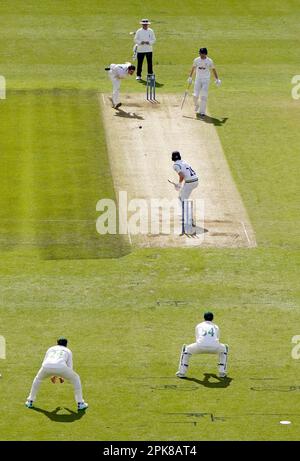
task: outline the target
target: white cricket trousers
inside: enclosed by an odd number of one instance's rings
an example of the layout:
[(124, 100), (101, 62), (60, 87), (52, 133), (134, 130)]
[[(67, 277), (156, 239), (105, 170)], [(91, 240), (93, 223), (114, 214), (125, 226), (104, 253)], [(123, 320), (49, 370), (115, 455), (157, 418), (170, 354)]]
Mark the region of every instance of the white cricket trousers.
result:
[(79, 375), (69, 367), (65, 366), (64, 367), (54, 368), (46, 367), (42, 367), (34, 379), (32, 385), (30, 393), (28, 399), (29, 400), (35, 401), (39, 388), (43, 380), (51, 376), (57, 376), (62, 377), (70, 381), (73, 385), (74, 389), (74, 393), (76, 402), (83, 402), (82, 390), (81, 381)]
[(179, 373), (186, 374), (189, 364), (189, 360), (192, 354), (218, 354), (219, 361), (218, 368), (220, 373), (226, 373), (227, 371), (228, 350), (228, 346), (224, 344), (216, 342), (216, 343), (209, 346), (202, 345), (201, 343), (195, 343), (185, 346), (182, 351), (180, 360), (179, 369)]
[(197, 188), (199, 181), (194, 181), (196, 182), (188, 183), (184, 183), (184, 184), (180, 191), (178, 199), (179, 199), (178, 206), (178, 213), (179, 219), (184, 219), (183, 214), (183, 202), (186, 200), (188, 200), (193, 190)]
[[(210, 82), (210, 79), (204, 79), (196, 78), (194, 86), (194, 94), (193, 92), (195, 107), (195, 111), (201, 113), (201, 114), (205, 114), (208, 95), (208, 90)], [(198, 100), (201, 93), (201, 95), (200, 110), (198, 104)]]
[(195, 182), (187, 183), (185, 182), (179, 193), (179, 198), (180, 202), (183, 202), (184, 200), (188, 200), (192, 192), (195, 188), (197, 188), (199, 181), (193, 181)]
[(109, 72), (109, 76), (112, 82), (113, 87), (112, 98), (113, 104), (114, 106), (119, 103), (119, 97), (121, 82), (121, 80), (115, 77), (111, 70)]

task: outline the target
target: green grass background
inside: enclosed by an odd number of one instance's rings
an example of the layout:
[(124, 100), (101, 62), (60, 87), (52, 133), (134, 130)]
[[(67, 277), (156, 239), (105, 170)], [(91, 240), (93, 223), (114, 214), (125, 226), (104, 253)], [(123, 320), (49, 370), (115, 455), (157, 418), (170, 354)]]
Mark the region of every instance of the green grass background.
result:
[[(1, 362), (1, 396), (0, 439), (7, 440), (294, 440), (299, 439), (300, 413), (298, 379), (300, 362), (291, 358), (292, 336), (300, 333), (299, 289), (300, 193), (299, 187), (300, 103), (291, 98), (291, 78), (299, 73), (299, 1), (237, 1), (98, 1), (6, 1), (0, 4), (0, 74), (7, 78), (7, 100), (0, 100), (0, 273), (1, 333), (7, 340), (7, 359)], [(150, 249), (131, 249), (126, 240), (118, 236), (100, 237), (95, 231), (96, 203), (101, 197), (114, 198), (114, 194), (97, 94), (112, 90), (103, 68), (111, 62), (124, 62), (132, 57), (132, 38), (128, 33), (138, 28), (141, 17), (150, 17), (157, 37), (154, 59), (157, 80), (164, 85), (157, 92), (184, 92), (188, 72), (200, 46), (207, 46), (223, 82), (218, 90), (211, 84), (208, 109), (215, 118), (229, 117), (225, 124), (217, 128), (228, 162), (255, 229), (258, 245), (257, 249)], [(194, 327), (206, 309), (214, 310), (224, 341), (230, 344), (230, 385), (224, 388), (212, 377), (210, 388), (203, 380), (203, 373), (216, 371), (215, 357), (193, 357), (189, 376), (195, 380), (180, 381), (174, 377), (182, 342), (193, 342)], [(46, 349), (62, 334), (68, 337), (73, 351), (75, 368), (81, 375), (85, 397), (91, 407), (81, 419), (74, 413), (75, 408), (70, 385), (54, 386), (49, 382), (43, 383), (37, 402), (37, 411), (28, 411), (23, 404)], [(122, 93), (141, 91), (133, 79), (122, 83)], [(292, 420), (291, 426), (280, 426), (282, 418)]]

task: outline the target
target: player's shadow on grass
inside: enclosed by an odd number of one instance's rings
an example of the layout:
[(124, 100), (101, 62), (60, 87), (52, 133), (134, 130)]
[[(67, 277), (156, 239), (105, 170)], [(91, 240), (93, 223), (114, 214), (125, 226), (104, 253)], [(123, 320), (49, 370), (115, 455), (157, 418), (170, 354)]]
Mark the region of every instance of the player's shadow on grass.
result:
[[(48, 411), (41, 408), (35, 407), (34, 406), (31, 410), (41, 413), (48, 417), (50, 420), (58, 422), (66, 423), (70, 423), (76, 421), (80, 419), (84, 416), (86, 410), (82, 410), (78, 412), (76, 412), (65, 407), (58, 407), (52, 411)], [(63, 409), (69, 412), (69, 414), (61, 414), (57, 413), (62, 409)]]
[(183, 118), (188, 118), (202, 122), (209, 123), (207, 124), (212, 124), (215, 126), (223, 126), (226, 122), (228, 119), (228, 117), (224, 117), (221, 119), (211, 117), (206, 115), (205, 117), (199, 117), (197, 116), (196, 118), (188, 116), (183, 115)]
[[(204, 122), (209, 124), (213, 124), (215, 126), (221, 126), (225, 124), (228, 119), (228, 117), (224, 117), (221, 119), (214, 118), (207, 115), (206, 114), (203, 118), (199, 118), (199, 120), (203, 121)], [(198, 116), (197, 118), (198, 119)]]
[[(194, 382), (208, 388), (225, 388), (229, 386), (232, 380), (233, 379), (229, 377), (221, 378), (219, 377), (215, 374), (208, 373), (204, 373), (204, 378), (205, 379), (201, 380), (194, 378), (187, 377), (185, 378), (186, 380)], [(215, 378), (213, 379), (218, 381), (210, 381), (210, 378)]]
[(121, 109), (117, 109), (117, 113), (116, 111), (115, 116), (120, 117), (134, 119), (143, 120), (145, 119), (141, 116), (136, 114), (137, 113), (131, 112), (127, 112)]

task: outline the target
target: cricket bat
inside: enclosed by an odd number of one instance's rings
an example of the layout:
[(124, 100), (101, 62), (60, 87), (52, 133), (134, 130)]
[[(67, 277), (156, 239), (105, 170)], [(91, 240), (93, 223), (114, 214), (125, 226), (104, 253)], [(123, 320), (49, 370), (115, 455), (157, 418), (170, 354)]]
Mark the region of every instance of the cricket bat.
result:
[(182, 109), (184, 104), (189, 91), (190, 85), (192, 84), (188, 84), (188, 86), (186, 90), (185, 91), (182, 101), (181, 106), (181, 111)]

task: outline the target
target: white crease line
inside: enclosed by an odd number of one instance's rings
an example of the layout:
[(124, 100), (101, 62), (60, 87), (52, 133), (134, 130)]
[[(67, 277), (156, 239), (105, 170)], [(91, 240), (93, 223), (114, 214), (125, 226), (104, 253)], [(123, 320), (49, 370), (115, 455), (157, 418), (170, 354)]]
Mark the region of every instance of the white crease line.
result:
[(251, 241), (249, 237), (247, 232), (246, 227), (243, 221), (241, 221), (242, 227), (243, 225), (244, 232), (246, 236), (249, 246), (250, 248), (251, 246)]
[(132, 245), (132, 241), (131, 236), (129, 230), (128, 233), (128, 237), (131, 247)]

